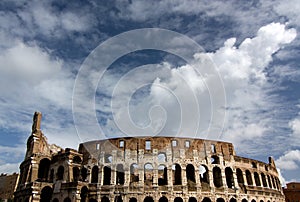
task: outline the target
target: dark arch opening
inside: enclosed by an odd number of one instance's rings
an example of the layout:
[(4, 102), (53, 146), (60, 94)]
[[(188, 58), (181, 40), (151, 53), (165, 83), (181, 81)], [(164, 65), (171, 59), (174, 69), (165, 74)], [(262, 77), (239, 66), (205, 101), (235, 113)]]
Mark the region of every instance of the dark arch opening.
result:
[(263, 187), (267, 187), (267, 183), (266, 178), (264, 173), (261, 173), (261, 175)]
[(51, 200), (53, 191), (51, 187), (47, 186), (45, 186), (41, 191), (40, 202), (50, 202)]
[(197, 202), (197, 199), (194, 197), (190, 197), (188, 201), (189, 202)]
[(64, 200), (64, 202), (71, 202), (71, 199), (68, 197), (67, 196)]
[(162, 196), (159, 200), (159, 202), (168, 202), (168, 199), (164, 196)]
[(246, 174), (247, 184), (249, 185), (253, 185), (252, 177), (250, 171), (248, 170), (246, 170)]
[(92, 198), (88, 200), (90, 201), (88, 202), (97, 202), (97, 200)]
[(244, 180), (242, 170), (238, 168), (236, 171), (237, 176), (237, 180), (239, 184), (244, 184)]
[(76, 182), (79, 180), (80, 175), (80, 171), (78, 167), (73, 167), (73, 181)]
[(80, 164), (82, 161), (80, 157), (78, 156), (74, 156), (73, 159), (73, 163)]
[(123, 200), (121, 196), (120, 195), (115, 197), (115, 202), (123, 202)]
[(220, 164), (220, 161), (218, 156), (214, 155), (212, 156), (211, 157), (211, 164)]
[(80, 197), (81, 197), (80, 201), (82, 202), (86, 202), (88, 194), (88, 188), (85, 186), (81, 188)]
[(176, 164), (172, 166), (173, 174), (173, 184), (176, 185), (181, 185), (182, 181), (181, 176), (181, 168), (179, 164)]
[(174, 202), (183, 202), (183, 199), (180, 197), (176, 197), (174, 200)]
[(236, 202), (238, 201), (234, 198), (231, 198), (229, 202)]
[(204, 202), (211, 202), (210, 198), (206, 197), (201, 201)]
[(209, 190), (210, 188), (209, 182), (209, 178), (208, 169), (206, 165), (200, 165), (199, 170), (200, 179), (202, 190)]
[(213, 170), (213, 180), (215, 187), (219, 188), (219, 187), (223, 186), (222, 180), (221, 169), (218, 167), (214, 167)]
[(99, 170), (98, 166), (94, 166), (92, 169), (91, 183), (98, 183), (98, 178)]
[(117, 168), (116, 173), (116, 183), (120, 185), (124, 185), (124, 178), (125, 180), (124, 175), (124, 171), (123, 166), (122, 164), (118, 164), (116, 170)]
[(81, 175), (82, 181), (86, 181), (87, 179), (87, 170), (84, 166), (81, 170)]
[(193, 165), (192, 164), (188, 164), (186, 168), (186, 177), (189, 184), (189, 181), (194, 183), (196, 182), (195, 179), (195, 170)]
[(158, 168), (158, 184), (159, 186), (166, 185), (168, 184), (167, 179), (167, 167), (164, 165), (160, 165)]
[(228, 188), (234, 188), (234, 183), (233, 172), (231, 168), (230, 167), (226, 167), (225, 169), (226, 183)]
[(256, 186), (261, 186), (261, 184), (258, 173), (256, 172), (254, 172), (254, 177)]
[(144, 202), (154, 202), (153, 198), (149, 196), (147, 196), (146, 198), (145, 196)]
[(103, 171), (104, 172), (103, 179), (103, 185), (110, 185), (111, 177), (111, 168), (106, 166), (104, 166)]
[(137, 202), (137, 199), (133, 197), (134, 198), (130, 198), (129, 202)]
[(63, 180), (64, 174), (64, 167), (63, 166), (59, 166), (57, 173), (57, 180)]
[[(54, 202), (58, 202), (60, 201), (56, 198), (55, 198), (51, 201)], [(28, 201), (29, 202), (29, 198)]]
[(226, 201), (222, 198), (219, 198), (215, 201), (218, 202), (224, 202)]
[(41, 160), (39, 164), (38, 175), (38, 179), (41, 181), (47, 181), (48, 179), (48, 174), (50, 167), (50, 160), (46, 158), (45, 158)]
[(242, 202), (249, 202), (245, 199), (243, 199)]
[(107, 196), (103, 196), (101, 199), (101, 202), (110, 202), (109, 198)]

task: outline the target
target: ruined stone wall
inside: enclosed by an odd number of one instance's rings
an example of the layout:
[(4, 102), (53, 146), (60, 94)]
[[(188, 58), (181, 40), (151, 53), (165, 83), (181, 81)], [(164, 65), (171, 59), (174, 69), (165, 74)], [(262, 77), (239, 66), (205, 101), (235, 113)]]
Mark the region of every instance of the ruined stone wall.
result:
[(270, 156), (268, 163), (237, 156), (232, 143), (199, 139), (172, 137), (134, 137), (118, 138), (80, 143), (78, 151), (73, 149), (63, 149), (55, 145), (49, 145), (46, 138), (40, 130), (41, 114), (35, 114), (32, 134), (28, 139), (26, 156), (20, 167), (20, 181), (15, 194), (15, 202), (36, 202), (40, 201), (67, 202), (73, 201), (80, 202), (93, 202), (97, 201), (108, 202), (137, 202), (167, 202), (206, 202), (213, 201), (220, 202), (224, 201), (233, 202), (283, 202), (284, 198), (274, 161)]

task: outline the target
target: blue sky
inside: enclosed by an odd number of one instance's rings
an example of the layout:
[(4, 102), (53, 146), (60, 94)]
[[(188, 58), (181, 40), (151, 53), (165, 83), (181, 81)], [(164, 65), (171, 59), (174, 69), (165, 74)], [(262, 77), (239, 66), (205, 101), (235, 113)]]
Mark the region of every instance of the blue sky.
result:
[[(159, 135), (188, 136), (221, 140), (233, 142), (238, 155), (266, 161), (268, 156), (273, 156), (285, 182), (300, 181), (300, 78), (299, 62), (300, 44), (299, 34), (300, 6), (298, 0), (284, 1), (277, 0), (251, 1), (150, 1), (118, 0), (106, 2), (96, 1), (23, 1), (5, 0), (0, 3), (0, 133), (0, 172), (18, 172), (18, 165), (23, 160), (27, 139), (30, 134), (33, 113), (40, 110), (43, 114), (42, 130), (50, 142), (65, 147), (77, 148), (78, 142), (105, 137), (128, 136), (133, 127), (140, 128), (132, 133), (142, 135)], [(173, 34), (178, 37), (175, 44), (168, 45), (192, 53), (191, 61), (187, 61), (179, 54), (169, 52), (165, 49), (149, 49), (152, 42), (154, 47), (162, 47), (172, 40)], [(117, 57), (99, 78), (100, 67), (110, 54), (123, 50), (127, 53)], [(78, 128), (88, 124), (91, 119), (96, 120), (101, 132), (90, 127), (89, 135), (80, 133)], [(119, 44), (112, 44), (122, 38), (129, 51), (136, 43), (140, 48), (136, 51), (128, 52)], [(156, 28), (147, 30), (150, 35), (156, 33), (162, 34), (160, 39), (147, 38), (147, 32), (143, 32), (141, 28)], [(86, 114), (74, 114), (74, 107), (79, 106), (83, 109), (93, 107), (93, 111), (86, 110)], [(187, 45), (190, 39), (194, 41), (201, 47), (193, 52)], [(100, 54), (106, 42), (112, 52)], [(97, 68), (83, 68), (98, 61)], [(94, 104), (87, 99), (96, 97)], [(132, 37), (132, 33), (141, 34), (136, 38)], [(77, 115), (83, 119), (76, 123)], [(73, 90), (80, 92), (74, 96)], [(75, 80), (82, 86), (76, 86)], [(198, 131), (194, 131), (196, 122)]]

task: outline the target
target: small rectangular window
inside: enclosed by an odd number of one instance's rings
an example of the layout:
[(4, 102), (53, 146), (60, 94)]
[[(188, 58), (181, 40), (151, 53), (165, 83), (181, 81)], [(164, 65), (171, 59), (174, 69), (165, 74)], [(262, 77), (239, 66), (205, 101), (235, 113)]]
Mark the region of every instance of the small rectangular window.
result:
[(216, 153), (216, 149), (214, 144), (212, 144), (211, 147), (211, 151), (212, 153)]
[(151, 150), (151, 141), (147, 140), (145, 143), (145, 146), (146, 150)]
[(172, 147), (177, 147), (177, 141), (176, 140), (172, 140)]
[(100, 144), (98, 142), (96, 145), (96, 150), (99, 150), (100, 148)]
[(119, 142), (119, 146), (120, 148), (124, 148), (124, 140), (120, 140)]
[(188, 148), (190, 147), (190, 141), (186, 140), (185, 143), (185, 147)]

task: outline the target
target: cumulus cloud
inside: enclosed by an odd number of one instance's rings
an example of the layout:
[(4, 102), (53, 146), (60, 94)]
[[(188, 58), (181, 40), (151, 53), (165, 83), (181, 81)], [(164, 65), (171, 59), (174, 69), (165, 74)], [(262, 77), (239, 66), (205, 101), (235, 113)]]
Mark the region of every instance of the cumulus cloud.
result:
[[(271, 112), (276, 105), (270, 97), (269, 83), (265, 70), (272, 61), (273, 54), (278, 52), (283, 47), (295, 39), (296, 35), (295, 29), (286, 29), (285, 24), (271, 23), (260, 28), (255, 37), (245, 39), (237, 46), (235, 37), (225, 41), (224, 46), (213, 52), (195, 54), (194, 63), (176, 67), (167, 62), (138, 69), (131, 70), (131, 75), (123, 77), (122, 86), (118, 83), (117, 87), (121, 89), (114, 99), (114, 107), (119, 110), (113, 111), (115, 120), (108, 120), (107, 125), (109, 133), (117, 128), (113, 121), (118, 122), (130, 131), (130, 125), (127, 121), (132, 121), (141, 127), (157, 123), (158, 125), (150, 127), (146, 134), (155, 134), (154, 128), (164, 135), (170, 135), (179, 134), (183, 136), (189, 136), (194, 133), (189, 129), (193, 128), (195, 119), (200, 123), (196, 135), (203, 138), (220, 139), (220, 134), (215, 134), (207, 129), (211, 125), (216, 128), (222, 128), (224, 119), (220, 115), (225, 109), (227, 118), (222, 139), (234, 142), (239, 149), (244, 149), (246, 143), (257, 155), (260, 151), (248, 141), (260, 141), (272, 127)], [(129, 108), (127, 99), (133, 97), (132, 92), (127, 89), (140, 83), (150, 84), (149, 93), (143, 94), (143, 99), (131, 103)], [(227, 103), (222, 102), (222, 94), (217, 94), (218, 96), (210, 98), (212, 91), (217, 90), (216, 82), (218, 78), (209, 68), (216, 68), (223, 80)], [(191, 99), (186, 102), (180, 99), (194, 96), (199, 102), (195, 106)], [(155, 108), (161, 111), (151, 118), (151, 110), (158, 105), (163, 108)], [(125, 119), (120, 114), (128, 112), (128, 107), (133, 117)], [(113, 89), (117, 79), (110, 75), (110, 84)], [(200, 116), (193, 116), (191, 112), (199, 110)], [(190, 114), (183, 120), (179, 120), (185, 113)], [(212, 120), (212, 114), (217, 114), (218, 119)], [(208, 58), (215, 66), (205, 62)], [(192, 96), (187, 96), (188, 90), (191, 90)], [(150, 122), (157, 117), (158, 122)], [(103, 92), (107, 94), (112, 93), (108, 90)], [(212, 105), (211, 99), (217, 100)]]
[(285, 154), (277, 159), (276, 162), (277, 167), (281, 169), (282, 170), (295, 170), (299, 168), (300, 162), (300, 150), (292, 150), (285, 153)]

